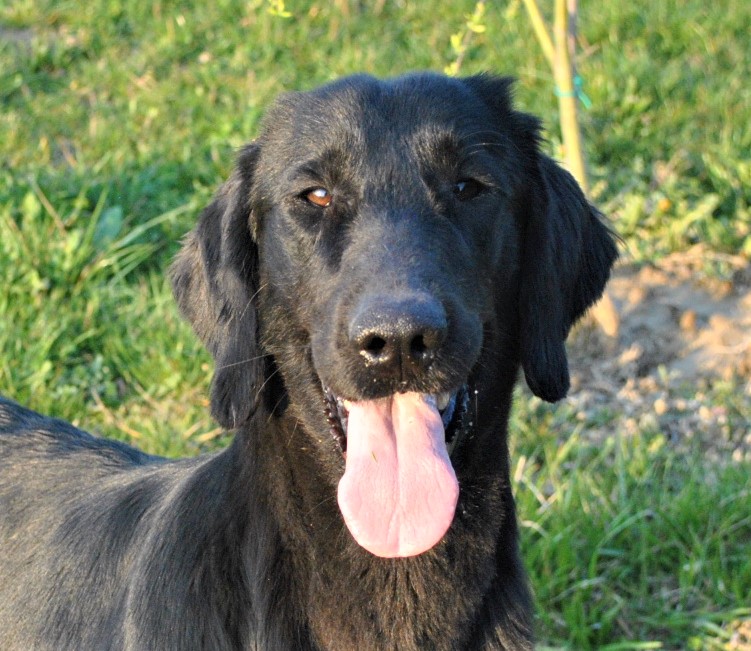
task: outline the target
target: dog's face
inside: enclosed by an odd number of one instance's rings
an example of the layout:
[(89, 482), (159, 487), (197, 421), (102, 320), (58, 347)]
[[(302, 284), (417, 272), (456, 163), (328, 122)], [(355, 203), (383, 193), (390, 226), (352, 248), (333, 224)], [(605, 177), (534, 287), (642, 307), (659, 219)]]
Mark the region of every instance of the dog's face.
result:
[[(309, 346), (318, 380), (340, 400), (355, 401), (383, 398), (402, 392), (439, 395), (454, 392), (464, 385), (481, 352), (483, 325), (493, 318), (495, 288), (516, 273), (520, 223), (513, 219), (515, 195), (523, 173), (508, 166), (514, 142), (492, 125), (491, 111), (463, 84), (432, 77), (404, 79), (387, 85), (367, 78), (350, 79), (314, 92), (291, 95), (283, 98), (267, 118), (255, 168), (256, 190), (251, 208), (257, 229), (262, 282), (266, 280), (270, 305)], [(532, 166), (533, 139), (523, 154), (523, 165)], [(287, 345), (273, 332), (267, 339), (270, 346)]]
[(360, 545), (380, 556), (408, 556), (424, 552), (440, 540), (451, 523), (460, 491), (449, 452), (472, 425), (477, 394), (489, 401), (500, 372), (510, 376), (521, 362), (531, 390), (549, 401), (564, 397), (569, 383), (563, 342), (573, 321), (599, 296), (616, 253), (611, 238), (570, 177), (538, 151), (538, 121), (511, 109), (506, 80), (484, 77), (459, 80), (423, 73), (385, 82), (366, 77), (351, 77), (311, 92), (286, 95), (268, 112), (260, 138), (241, 153), (236, 171), (207, 210), (176, 262), (173, 275), (179, 304), (218, 360), (212, 394), (213, 413), (226, 427), (240, 426), (263, 401), (271, 412), (290, 409), (321, 454), (347, 458), (338, 489), (339, 506), (348, 528)]

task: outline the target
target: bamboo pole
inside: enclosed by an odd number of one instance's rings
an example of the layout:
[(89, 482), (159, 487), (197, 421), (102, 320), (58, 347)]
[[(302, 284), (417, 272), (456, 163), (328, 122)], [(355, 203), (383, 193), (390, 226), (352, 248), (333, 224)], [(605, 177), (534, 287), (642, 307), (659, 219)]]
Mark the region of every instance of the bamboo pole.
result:
[(582, 144), (577, 113), (577, 91), (575, 84), (571, 58), (569, 52), (569, 13), (566, 0), (556, 0), (554, 26), (554, 46), (555, 50), (554, 69), (554, 76), (559, 103), (560, 120), (565, 159), (569, 170), (582, 188), (585, 194), (589, 194), (589, 187), (584, 160)]
[[(574, 66), (576, 39), (577, 0), (555, 0), (553, 32), (552, 38), (546, 25), (536, 0), (523, 0), (532, 25), (543, 52), (552, 69), (559, 106), (559, 115), (562, 141), (566, 166), (582, 188), (585, 195), (589, 196), (589, 187), (577, 110), (577, 101), (582, 93), (577, 86), (577, 77)], [(601, 299), (592, 309), (592, 314), (604, 333), (610, 337), (616, 337), (619, 331), (620, 319), (610, 294), (606, 291)]]
[(545, 56), (550, 64), (551, 68), (555, 68), (555, 49), (536, 0), (524, 0), (525, 6), (537, 38)]

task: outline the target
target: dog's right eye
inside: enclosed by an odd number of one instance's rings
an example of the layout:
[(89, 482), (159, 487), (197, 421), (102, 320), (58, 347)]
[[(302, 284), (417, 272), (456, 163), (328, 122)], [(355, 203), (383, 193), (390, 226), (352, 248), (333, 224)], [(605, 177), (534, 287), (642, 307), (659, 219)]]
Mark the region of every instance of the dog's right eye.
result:
[(462, 179), (455, 184), (453, 190), (454, 196), (460, 201), (468, 201), (476, 197), (482, 192), (484, 188), (482, 184), (474, 179), (469, 178), (467, 179)]
[(321, 187), (317, 187), (307, 191), (302, 196), (307, 202), (321, 208), (325, 208), (331, 205), (333, 198), (331, 193), (325, 188)]

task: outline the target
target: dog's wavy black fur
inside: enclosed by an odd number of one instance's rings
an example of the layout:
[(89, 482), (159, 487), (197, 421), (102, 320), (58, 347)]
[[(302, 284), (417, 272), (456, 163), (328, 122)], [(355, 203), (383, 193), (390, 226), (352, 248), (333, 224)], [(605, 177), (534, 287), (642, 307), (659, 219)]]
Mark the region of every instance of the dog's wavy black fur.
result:
[[(171, 270), (178, 305), (216, 360), (210, 405), (215, 419), (236, 433), (233, 444), (217, 454), (179, 461), (155, 458), (0, 399), (0, 646), (4, 651), (161, 650), (487, 650), (532, 649), (531, 600), (519, 554), (506, 439), (512, 389), (520, 366), (532, 391), (549, 402), (563, 398), (569, 386), (564, 340), (573, 322), (600, 296), (616, 254), (613, 238), (570, 175), (539, 151), (539, 121), (511, 108), (509, 80), (488, 76), (453, 79), (424, 72), (386, 81), (356, 75), (309, 92), (284, 95), (268, 113), (259, 138), (240, 152), (235, 171), (203, 213)], [(324, 408), (324, 388), (349, 400), (381, 397), (400, 390), (435, 394), (465, 384), (473, 388), (469, 425), (451, 456), (461, 491), (453, 523), (439, 545), (411, 558), (380, 559), (359, 547), (346, 529), (336, 502), (336, 487), (345, 463)], [(353, 320), (382, 309), (400, 324), (424, 316), (415, 305), (429, 305), (442, 331), (425, 364), (374, 371), (351, 340)], [(326, 188), (331, 205), (316, 206), (310, 192)]]

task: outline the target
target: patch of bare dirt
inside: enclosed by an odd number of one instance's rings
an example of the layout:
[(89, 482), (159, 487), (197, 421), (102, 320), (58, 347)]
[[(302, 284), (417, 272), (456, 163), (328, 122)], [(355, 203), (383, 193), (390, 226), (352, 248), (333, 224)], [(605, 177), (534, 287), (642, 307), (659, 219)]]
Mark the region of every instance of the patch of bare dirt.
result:
[[(670, 255), (657, 264), (640, 268), (624, 265), (617, 268), (608, 287), (620, 319), (618, 335), (609, 338), (591, 320), (574, 332), (568, 342), (572, 374), (571, 400), (583, 420), (608, 409), (615, 417), (600, 434), (612, 434), (615, 428), (626, 434), (647, 428), (659, 430), (677, 444), (699, 437), (708, 453), (740, 461), (751, 461), (751, 264), (743, 257), (711, 253), (701, 247)], [(724, 280), (715, 273), (706, 273), (709, 268), (722, 268)]]

